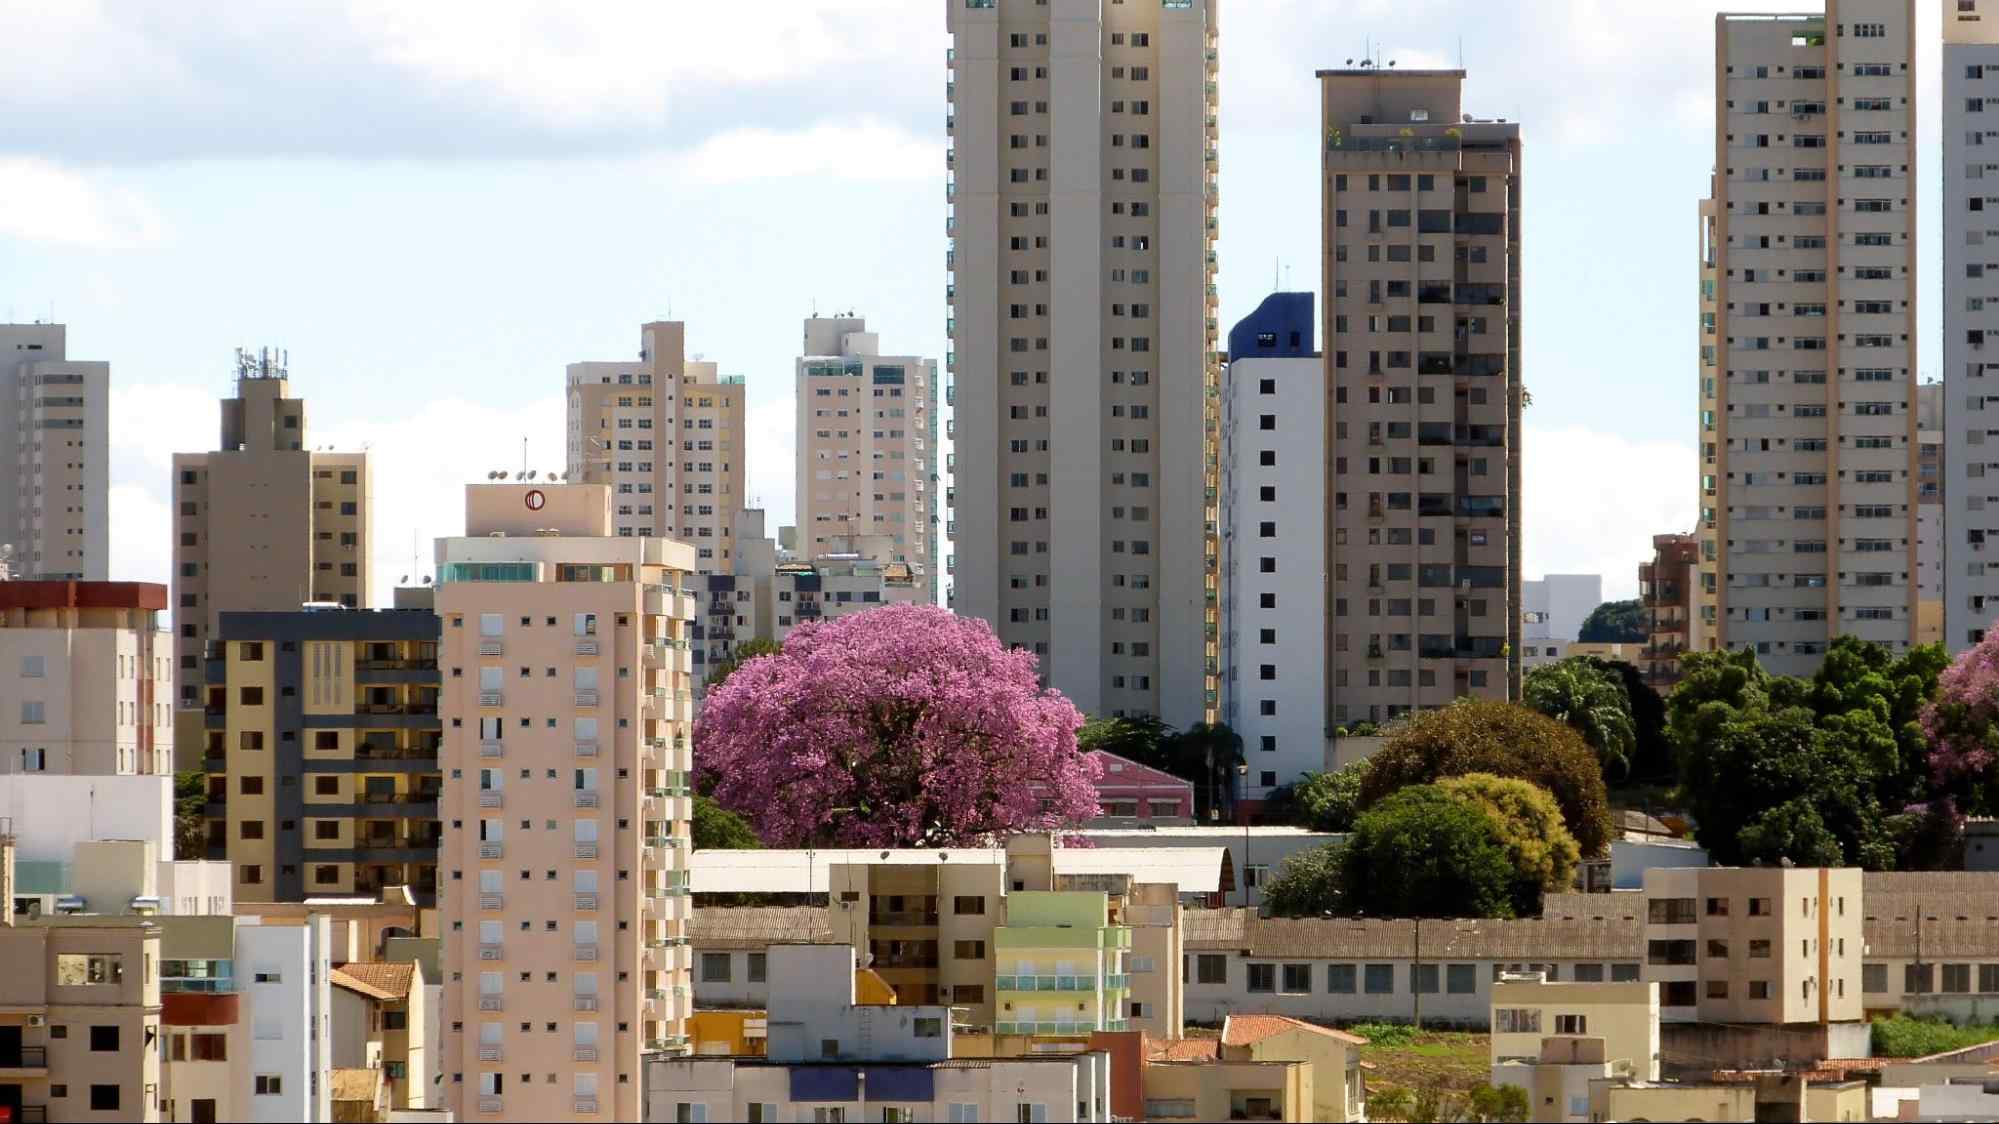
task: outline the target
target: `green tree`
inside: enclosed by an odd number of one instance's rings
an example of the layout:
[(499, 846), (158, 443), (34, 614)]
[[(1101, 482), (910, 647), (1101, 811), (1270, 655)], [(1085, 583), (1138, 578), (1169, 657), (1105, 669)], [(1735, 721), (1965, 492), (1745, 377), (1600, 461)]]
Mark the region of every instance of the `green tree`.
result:
[(1225, 723), (1210, 723), (1201, 722), (1174, 736), (1167, 743), (1167, 752), (1174, 765), (1166, 770), (1193, 783), (1198, 817), (1209, 818), (1225, 806), (1232, 807), (1237, 796), (1237, 766), (1244, 762), (1242, 738)]
[(1474, 1087), (1466, 1096), (1473, 1120), (1488, 1122), (1524, 1122), (1530, 1119), (1531, 1106), (1526, 1090), (1511, 1084), (1495, 1086), (1487, 1084)]
[(1590, 612), (1580, 627), (1578, 640), (1588, 643), (1640, 643), (1649, 639), (1649, 623), (1640, 600), (1605, 601)]
[(735, 646), (728, 657), (710, 665), (704, 687), (710, 691), (719, 686), (742, 665), (757, 657), (778, 653), (783, 646), (773, 641), (759, 637), (751, 639)]
[(760, 849), (764, 845), (745, 819), (739, 815), (724, 808), (709, 796), (697, 795), (694, 799), (692, 822), (692, 841), (695, 850), (724, 849)]
[(1575, 729), (1597, 753), (1605, 773), (1629, 776), (1637, 747), (1635, 724), (1632, 717), (1630, 698), (1621, 678), (1577, 657), (1537, 668), (1529, 673), (1523, 686), (1523, 702), (1532, 708)]
[(1696, 823), (1695, 836), (1717, 865), (1774, 864), (1787, 860), (1798, 865), (1856, 865), (1876, 870), (1893, 867), (1893, 846), (1884, 833), (1869, 761), (1846, 739), (1820, 726), (1812, 711), (1800, 706), (1739, 710), (1720, 702), (1709, 702), (1699, 710), (1698, 737), (1683, 749), (1682, 801)]
[(1525, 781), (1481, 773), (1441, 779), (1437, 786), (1455, 799), (1483, 813), (1491, 821), (1514, 872), (1512, 902), (1515, 913), (1524, 916), (1538, 915), (1543, 893), (1567, 890), (1573, 885), (1579, 858), (1579, 846), (1564, 824), (1559, 808), (1547, 791)]
[(1261, 888), (1262, 907), (1274, 917), (1316, 917), (1344, 913), (1344, 900), (1342, 892), (1342, 845), (1328, 844), (1312, 849), (1296, 852), (1284, 860), (1276, 877)]
[(1601, 767), (1594, 751), (1569, 727), (1528, 708), (1494, 700), (1466, 698), (1443, 708), (1416, 713), (1393, 728), (1382, 750), (1369, 759), (1362, 785), (1361, 806), (1366, 809), (1402, 787), (1432, 783), (1443, 777), (1479, 772), (1526, 780), (1548, 791), (1562, 810), (1563, 819), (1585, 858), (1603, 854), (1613, 832)]
[(1413, 1108), (1413, 1098), (1409, 1089), (1395, 1086), (1368, 1091), (1366, 1107), (1369, 1118), (1378, 1121), (1409, 1121), (1417, 1118), (1411, 1115)]
[[(1157, 717), (1099, 717), (1089, 718), (1077, 734), (1078, 748), (1084, 752), (1105, 751), (1138, 763), (1180, 776), (1181, 763), (1170, 750), (1177, 732)], [(1197, 778), (1181, 776), (1191, 782)]]
[(1333, 772), (1309, 772), (1292, 787), (1291, 800), (1298, 824), (1318, 831), (1343, 832), (1350, 830), (1358, 813), (1362, 779), (1366, 768), (1366, 761), (1352, 763)]
[(1630, 704), (1630, 712), (1636, 736), (1636, 747), (1630, 774), (1632, 780), (1669, 780), (1676, 774), (1672, 743), (1665, 733), (1666, 711), (1664, 699), (1644, 678), (1643, 672), (1629, 662), (1593, 656), (1571, 657), (1616, 677), (1623, 685)]
[(206, 857), (206, 832), (204, 806), (206, 801), (206, 774), (198, 771), (184, 771), (175, 773), (174, 857), (179, 860), (198, 860)]
[(1511, 890), (1516, 873), (1491, 817), (1435, 785), (1417, 785), (1393, 793), (1361, 815), (1341, 852), (1340, 913), (1380, 917), (1512, 917)]

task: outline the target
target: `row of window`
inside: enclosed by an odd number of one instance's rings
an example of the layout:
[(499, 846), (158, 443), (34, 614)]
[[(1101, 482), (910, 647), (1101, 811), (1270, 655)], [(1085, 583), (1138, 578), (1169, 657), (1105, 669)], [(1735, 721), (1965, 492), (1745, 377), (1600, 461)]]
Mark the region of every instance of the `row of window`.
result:
[[(1426, 994), (1475, 994), (1478, 989), (1478, 963), (1417, 964), (1375, 963), (1336, 963), (1325, 965), (1325, 994), (1396, 994), (1399, 976), (1403, 993)], [(1314, 983), (1315, 964), (1249, 961), (1244, 964), (1246, 992), (1257, 994), (1311, 994), (1318, 990)], [(1608, 964), (1584, 963), (1573, 966), (1574, 977), (1578, 982), (1633, 981), (1640, 979), (1640, 966), (1634, 962)], [(1229, 985), (1229, 954), (1202, 953), (1193, 955), (1191, 984), (1224, 986)], [(1490, 964), (1490, 977), (1496, 981), (1505, 971), (1520, 969), (1523, 965)], [(1529, 969), (1543, 971), (1551, 981), (1560, 974), (1556, 964), (1523, 966)]]

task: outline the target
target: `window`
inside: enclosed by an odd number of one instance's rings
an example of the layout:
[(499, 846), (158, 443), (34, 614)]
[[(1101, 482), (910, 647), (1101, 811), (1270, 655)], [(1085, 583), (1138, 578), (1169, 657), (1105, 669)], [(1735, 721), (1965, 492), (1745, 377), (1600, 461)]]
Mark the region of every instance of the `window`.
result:
[(1476, 973), (1474, 964), (1449, 964), (1446, 970), (1446, 991), (1450, 994), (1471, 994), (1476, 992)]
[(1334, 964), (1328, 966), (1328, 992), (1336, 994), (1352, 994), (1356, 991), (1357, 969), (1353, 964)]
[(117, 1052), (120, 1047), (120, 1028), (116, 1025), (92, 1025), (90, 1029), (89, 1039), (90, 1043), (89, 1049), (93, 1052)]
[(1223, 954), (1211, 954), (1205, 953), (1196, 955), (1196, 979), (1197, 983), (1220, 985), (1227, 983), (1227, 957)]
[(120, 1086), (116, 1084), (91, 1084), (89, 1098), (91, 1110), (100, 1112), (120, 1110)]
[(1587, 1025), (1586, 1016), (1578, 1014), (1556, 1014), (1555, 1019), (1555, 1034), (1560, 1035), (1587, 1035)]
[(751, 983), (761, 983), (766, 982), (767, 963), (767, 953), (748, 953), (746, 957), (747, 963), (747, 981)]
[(953, 943), (953, 952), (954, 958), (964, 960), (983, 960), (987, 954), (984, 940), (958, 940)]
[(282, 1094), (281, 1076), (276, 1074), (260, 1074), (255, 1076), (254, 1083), (254, 1094), (260, 1096), (277, 1096)]
[(1870, 994), (1886, 993), (1888, 986), (1887, 964), (1873, 963), (1875, 964), (1864, 964), (1862, 968), (1862, 984), (1863, 992)]
[(1748, 982), (1748, 998), (1755, 1000), (1761, 999), (1766, 1001), (1770, 996), (1770, 985), (1768, 981), (1753, 980)]
[(1933, 964), (1910, 964), (1904, 966), (1904, 976), (1903, 993), (1908, 994), (1925, 994), (1933, 992)]
[(1541, 1030), (1541, 1010), (1537, 1008), (1496, 1008), (1493, 1013), (1494, 1019), (1493, 1031), (1497, 1033), (1528, 1033), (1539, 1034)]
[(918, 1017), (913, 1020), (913, 1033), (916, 1038), (941, 1038), (943, 1033), (942, 1019), (933, 1017)]
[(1309, 964), (1297, 963), (1288, 963), (1283, 965), (1282, 982), (1282, 991), (1286, 994), (1304, 994), (1310, 991), (1311, 968)]
[(1273, 993), (1276, 989), (1276, 964), (1257, 964), (1253, 963), (1246, 966), (1248, 970), (1247, 990), (1251, 993)]
[(1393, 992), (1394, 964), (1366, 964), (1363, 971), (1364, 994), (1389, 994)]
[(731, 978), (730, 953), (703, 953), (701, 957), (702, 982), (729, 982)]
[(1434, 964), (1413, 964), (1411, 970), (1412, 990), (1419, 994), (1435, 994), (1438, 990), (1438, 981), (1439, 973), (1438, 966)]
[(969, 915), (983, 915), (985, 911), (985, 898), (981, 896), (953, 896), (953, 913), (960, 916)]
[(45, 676), (45, 656), (38, 655), (23, 655), (20, 675), (25, 678), (40, 678)]
[(21, 723), (25, 725), (37, 725), (45, 723), (44, 708), (44, 702), (38, 701), (22, 701), (20, 707)]
[(1971, 964), (1944, 964), (1942, 968), (1942, 991), (1946, 993), (1968, 993), (1971, 989)]
[(114, 985), (122, 982), (122, 955), (58, 954), (56, 966), (56, 985), (63, 987)]

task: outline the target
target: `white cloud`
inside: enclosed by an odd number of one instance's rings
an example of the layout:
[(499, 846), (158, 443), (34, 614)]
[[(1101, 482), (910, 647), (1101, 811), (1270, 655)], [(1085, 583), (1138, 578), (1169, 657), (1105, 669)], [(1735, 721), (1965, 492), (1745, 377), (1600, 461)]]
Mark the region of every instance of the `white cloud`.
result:
[(130, 189), (104, 184), (77, 172), (40, 159), (0, 157), (0, 237), (63, 244), (94, 249), (124, 249), (156, 246), (166, 238), (165, 221), (143, 197)]
[(1602, 574), (1606, 599), (1635, 597), (1638, 563), (1649, 560), (1652, 534), (1691, 531), (1696, 519), (1697, 461), (1693, 446), (1663, 441), (1638, 441), (1581, 427), (1539, 429), (1529, 426), (1524, 442), (1523, 574), (1530, 579), (1551, 572)]
[(747, 428), (746, 449), (748, 484), (747, 502), (749, 506), (762, 506), (766, 512), (766, 534), (775, 539), (778, 527), (792, 524), (795, 514), (795, 462), (796, 408), (794, 396), (787, 394), (747, 406), (745, 422)]
[(807, 176), (855, 181), (905, 180), (942, 177), (944, 165), (942, 140), (927, 140), (881, 120), (865, 119), (855, 124), (820, 123), (794, 132), (749, 127), (718, 134), (667, 162), (672, 174), (706, 184), (723, 185), (769, 179)]
[(164, 478), (150, 487), (135, 481), (115, 483), (109, 488), (110, 552), (108, 577), (112, 580), (171, 584), (172, 522)]

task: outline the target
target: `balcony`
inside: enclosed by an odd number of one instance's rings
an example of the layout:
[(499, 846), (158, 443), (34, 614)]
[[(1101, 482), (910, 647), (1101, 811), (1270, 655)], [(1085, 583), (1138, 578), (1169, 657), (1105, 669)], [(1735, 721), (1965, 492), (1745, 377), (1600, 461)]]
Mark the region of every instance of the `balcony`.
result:
[(482, 842), (479, 847), (479, 859), (484, 860), (497, 860), (504, 857), (504, 845), (500, 842)]
[(47, 1052), (44, 1046), (19, 1046), (10, 1052), (0, 1053), (0, 1077), (46, 1077), (48, 1072)]
[(574, 898), (574, 909), (578, 911), (596, 911), (599, 907), (598, 895), (594, 893), (575, 893)]
[(481, 690), (478, 697), (478, 705), (485, 707), (496, 707), (503, 704), (504, 693), (499, 690)]
[(1095, 975), (1001, 975), (996, 977), (996, 989), (1001, 991), (1094, 992), (1096, 979)]
[(503, 1048), (498, 1045), (481, 1045), (479, 1052), (480, 1061), (500, 1062), (504, 1060)]
[(599, 643), (594, 637), (581, 637), (576, 639), (574, 647), (576, 655), (594, 656), (599, 654)]
[(598, 1051), (595, 1046), (574, 1046), (572, 1053), (572, 1060), (578, 1062), (594, 1063), (598, 1061)]
[(573, 1010), (580, 1012), (597, 1012), (599, 1008), (599, 1001), (596, 995), (574, 995), (573, 1000)]
[(499, 656), (504, 654), (505, 648), (503, 639), (494, 637), (481, 638), (479, 645), (479, 655), (484, 656)]
[(599, 1110), (599, 1101), (595, 1098), (583, 1098), (579, 1097), (574, 1099), (573, 1104), (574, 1112), (578, 1114), (596, 1114)]
[(869, 921), (870, 925), (933, 927), (938, 925), (939, 921), (938, 913), (934, 911), (893, 911), (884, 909), (870, 912)]
[(599, 743), (593, 740), (588, 741), (578, 741), (575, 745), (575, 755), (581, 757), (597, 757), (599, 752)]
[(480, 741), (479, 754), (480, 758), (499, 758), (504, 756), (504, 747), (502, 741), (495, 739), (489, 739)]
[(574, 806), (578, 808), (594, 809), (600, 806), (599, 792), (592, 790), (579, 790), (574, 793)]
[(598, 857), (598, 845), (594, 843), (577, 843), (575, 847), (575, 856), (577, 860), (588, 861), (595, 861)]
[(504, 959), (502, 946), (498, 943), (480, 944), (479, 956), (482, 961), (496, 961)]
[(504, 895), (499, 893), (481, 893), (478, 899), (478, 907), (482, 910), (499, 910), (504, 908)]
[(504, 806), (503, 791), (495, 789), (488, 789), (479, 791), (479, 806), (483, 808), (500, 808)]
[(500, 1011), (504, 1009), (503, 996), (496, 994), (481, 994), (478, 1008), (482, 1011)]
[(503, 1103), (500, 1097), (480, 1097), (477, 1103), (478, 1112), (485, 1114), (497, 1114), (503, 1111)]
[(599, 946), (595, 944), (579, 944), (574, 947), (574, 960), (581, 962), (593, 962), (599, 960)]
[(599, 696), (597, 691), (593, 689), (580, 689), (575, 692), (574, 702), (577, 707), (595, 707), (599, 705)]

